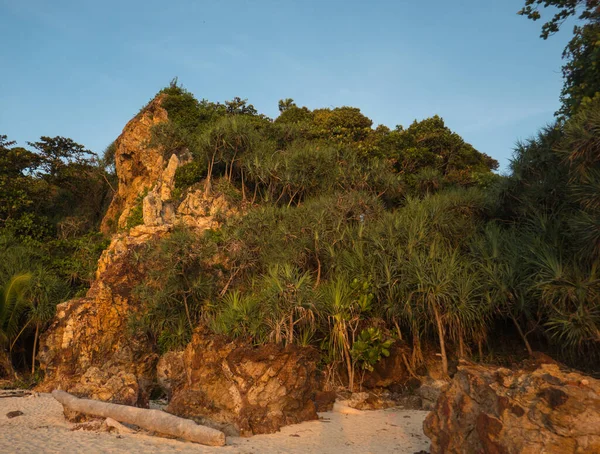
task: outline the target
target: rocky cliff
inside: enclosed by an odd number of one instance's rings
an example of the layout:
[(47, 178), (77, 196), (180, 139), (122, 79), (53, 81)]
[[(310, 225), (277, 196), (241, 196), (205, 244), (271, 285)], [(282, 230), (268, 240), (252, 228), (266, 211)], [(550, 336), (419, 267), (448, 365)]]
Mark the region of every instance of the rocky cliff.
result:
[(131, 254), (145, 242), (166, 232), (167, 228), (158, 229), (139, 226), (127, 234), (116, 236), (100, 258), (96, 278), (85, 297), (74, 299), (58, 305), (56, 317), (41, 339), (38, 359), (45, 374), (45, 380), (39, 389), (46, 391), (61, 389), (81, 395), (101, 400), (136, 405), (147, 405), (149, 386), (153, 378), (157, 355), (146, 339), (128, 336), (127, 326), (129, 315), (141, 309), (131, 296), (131, 292), (139, 280), (141, 269), (131, 266)]
[[(113, 236), (110, 246), (103, 253), (99, 261), (96, 277), (85, 297), (71, 300), (57, 306), (57, 315), (41, 339), (39, 361), (46, 375), (41, 390), (62, 389), (81, 395), (108, 401), (140, 405), (147, 403), (150, 384), (154, 381), (158, 356), (145, 338), (132, 337), (128, 331), (128, 320), (132, 314), (143, 309), (139, 301), (132, 297), (132, 291), (139, 283), (144, 271), (142, 266), (131, 259), (132, 255), (147, 242), (169, 234), (176, 223), (182, 222), (199, 231), (220, 226), (215, 217), (216, 212), (227, 215), (232, 213), (222, 197), (207, 197), (200, 191), (191, 191), (177, 209), (172, 198), (175, 173), (181, 161), (175, 154), (166, 161), (160, 149), (149, 147), (152, 126), (167, 120), (167, 113), (161, 106), (163, 96), (158, 96), (139, 114), (128, 123), (116, 142), (116, 166), (120, 185), (102, 225), (103, 231), (109, 231), (118, 226), (119, 233)], [(143, 224), (127, 230), (126, 225), (132, 209), (140, 202), (140, 194), (145, 196), (142, 203)]]
[(424, 422), (424, 433), (432, 440), (431, 454), (474, 453), (539, 454), (600, 453), (600, 381), (566, 369), (549, 359), (542, 359), (515, 370), (479, 365), (460, 366), (450, 386), (441, 394), (434, 409)]
[[(39, 361), (46, 375), (40, 390), (63, 389), (81, 396), (131, 405), (147, 406), (151, 389), (158, 384), (172, 397), (168, 411), (181, 415), (194, 417), (236, 433), (246, 434), (274, 432), (283, 425), (316, 418), (316, 409), (313, 399), (317, 388), (316, 371), (317, 355), (312, 349), (269, 345), (256, 348), (218, 336), (196, 334), (184, 353), (169, 353), (159, 360), (156, 348), (145, 336), (133, 334), (128, 328), (130, 316), (144, 310), (144, 304), (132, 293), (145, 274), (144, 264), (134, 258), (146, 242), (168, 235), (176, 225), (184, 224), (197, 232), (221, 227), (219, 221), (236, 213), (221, 196), (190, 189), (181, 200), (173, 200), (176, 170), (186, 160), (174, 155), (165, 160), (160, 149), (148, 146), (152, 126), (168, 119), (166, 111), (161, 107), (163, 97), (159, 96), (129, 122), (116, 142), (116, 167), (120, 185), (102, 225), (103, 232), (118, 230), (99, 260), (96, 278), (86, 296), (59, 304), (55, 318), (41, 339)], [(128, 221), (135, 207), (140, 225), (128, 229)]]
[(127, 219), (138, 200), (138, 196), (155, 185), (165, 166), (165, 161), (162, 150), (158, 147), (149, 146), (152, 127), (168, 120), (167, 111), (161, 106), (165, 95), (159, 95), (146, 106), (138, 115), (128, 122), (122, 133), (115, 142), (115, 163), (118, 180), (118, 189), (101, 224), (101, 231), (107, 234), (126, 227)]

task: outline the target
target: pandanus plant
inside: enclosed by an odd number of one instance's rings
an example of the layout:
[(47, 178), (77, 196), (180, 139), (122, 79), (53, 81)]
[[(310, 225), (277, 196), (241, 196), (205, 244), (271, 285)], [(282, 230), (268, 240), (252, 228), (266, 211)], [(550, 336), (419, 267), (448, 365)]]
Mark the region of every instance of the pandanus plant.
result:
[(11, 354), (16, 341), (25, 330), (21, 325), (22, 317), (27, 308), (26, 292), (32, 277), (30, 273), (20, 273), (12, 276), (0, 289), (0, 365), (9, 376), (16, 376), (12, 365)]

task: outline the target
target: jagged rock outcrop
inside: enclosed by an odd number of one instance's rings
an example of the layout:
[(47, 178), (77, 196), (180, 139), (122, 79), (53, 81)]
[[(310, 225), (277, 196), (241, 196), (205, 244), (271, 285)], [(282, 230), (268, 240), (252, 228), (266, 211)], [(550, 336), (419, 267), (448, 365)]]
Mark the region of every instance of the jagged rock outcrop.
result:
[(421, 398), (421, 406), (423, 410), (433, 410), (440, 396), (444, 390), (448, 388), (449, 384), (446, 380), (435, 380), (428, 377), (423, 380), (421, 385), (414, 391), (416, 395)]
[(181, 386), (185, 383), (186, 377), (183, 351), (179, 351), (175, 352), (168, 352), (161, 356), (158, 362), (156, 378), (159, 386), (167, 395), (168, 400), (171, 400), (173, 391)]
[(166, 95), (159, 95), (154, 99), (135, 117), (127, 123), (122, 133), (115, 142), (115, 163), (118, 180), (118, 189), (101, 224), (101, 231), (106, 234), (125, 228), (131, 211), (138, 202), (138, 196), (155, 185), (162, 173), (165, 166), (164, 154), (162, 148), (149, 146), (152, 128), (156, 125), (168, 121), (167, 111), (161, 106)]
[[(132, 296), (132, 292), (142, 279), (144, 271), (130, 257), (147, 242), (167, 235), (178, 223), (184, 223), (198, 231), (220, 226), (218, 215), (229, 215), (233, 213), (223, 197), (208, 197), (201, 191), (192, 191), (178, 208), (173, 199), (176, 168), (184, 162), (173, 154), (165, 164), (162, 150), (147, 146), (151, 136), (151, 127), (167, 120), (167, 112), (160, 106), (165, 96), (159, 95), (144, 110), (128, 123), (116, 142), (116, 166), (119, 179), (119, 187), (102, 225), (102, 231), (112, 231), (111, 219), (118, 224), (119, 230), (99, 260), (96, 277), (85, 297), (74, 299), (58, 305), (56, 316), (41, 340), (39, 356), (40, 365), (45, 372), (45, 379), (40, 389), (45, 390), (62, 389), (84, 397), (133, 405), (147, 405), (150, 384), (155, 381), (158, 357), (146, 338), (132, 336), (127, 328), (130, 316), (143, 309), (143, 305)], [(139, 195), (147, 192), (142, 204), (143, 224), (128, 230), (124, 229), (133, 207), (140, 202)]]
[(144, 197), (142, 208), (144, 225), (149, 226), (158, 226), (172, 224), (176, 221), (175, 212), (175, 203), (172, 199), (176, 171), (180, 164), (180, 160), (174, 153), (170, 158), (166, 167), (160, 176), (153, 189)]
[(433, 412), (429, 414), (424, 423), (425, 434), (432, 440), (431, 454), (474, 453), (507, 453), (535, 454), (600, 453), (600, 381), (563, 368), (551, 360), (529, 364), (518, 370), (512, 370), (481, 365), (460, 366), (450, 386), (439, 398)]
[(155, 367), (158, 357), (146, 339), (131, 336), (127, 328), (129, 316), (140, 310), (140, 306), (131, 295), (133, 288), (139, 283), (140, 269), (132, 266), (131, 254), (144, 243), (167, 233), (169, 227), (155, 228), (140, 226), (133, 229), (127, 234), (116, 236), (100, 258), (96, 278), (85, 297), (73, 299), (57, 306), (57, 313), (51, 325), (41, 339), (38, 359), (46, 377), (40, 389), (46, 391), (61, 389), (80, 395), (97, 399), (134, 405), (147, 405), (149, 386), (153, 379)]
[(316, 366), (318, 359), (317, 352), (312, 349), (293, 346), (284, 348), (273, 344), (269, 344), (254, 348), (243, 341), (230, 342), (222, 336), (207, 336), (202, 333), (196, 333), (184, 353), (183, 358), (186, 377), (184, 384), (175, 390), (167, 411), (217, 427), (230, 434), (235, 433), (246, 435), (276, 432), (281, 426), (317, 418), (314, 399), (318, 386)]
[(197, 189), (189, 192), (177, 208), (176, 213), (176, 219), (186, 225), (190, 228), (198, 231), (218, 228), (224, 218), (228, 218), (237, 214), (236, 210), (230, 206), (223, 195), (213, 195), (209, 196), (203, 191)]

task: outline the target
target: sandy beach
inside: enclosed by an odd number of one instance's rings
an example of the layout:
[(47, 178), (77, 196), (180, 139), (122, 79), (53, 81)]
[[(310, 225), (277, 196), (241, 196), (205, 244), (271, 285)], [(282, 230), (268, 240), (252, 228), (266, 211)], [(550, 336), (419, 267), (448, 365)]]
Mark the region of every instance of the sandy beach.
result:
[[(427, 412), (411, 410), (393, 409), (365, 412), (355, 415), (347, 415), (330, 412), (320, 414), (320, 420), (284, 427), (279, 433), (268, 435), (258, 435), (251, 438), (228, 437), (226, 447), (214, 448), (177, 440), (164, 438), (142, 433), (122, 434), (82, 430), (64, 419), (61, 405), (48, 394), (41, 394), (36, 396), (0, 398), (0, 453), (132, 453), (136, 452), (153, 453), (305, 453), (412, 453), (429, 448), (429, 440), (423, 435), (422, 424)], [(9, 419), (6, 414), (13, 411), (22, 411), (23, 415)]]

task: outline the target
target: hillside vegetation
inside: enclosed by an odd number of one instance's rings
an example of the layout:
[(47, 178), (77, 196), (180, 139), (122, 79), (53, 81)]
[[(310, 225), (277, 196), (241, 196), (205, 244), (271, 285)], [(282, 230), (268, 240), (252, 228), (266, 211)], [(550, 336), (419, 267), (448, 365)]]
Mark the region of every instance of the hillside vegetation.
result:
[[(392, 129), (374, 123), (353, 106), (310, 110), (287, 98), (279, 103), (280, 116), (270, 120), (240, 97), (222, 104), (197, 99), (174, 81), (162, 91), (168, 122), (155, 126), (148, 143), (189, 162), (177, 170), (175, 203), (181, 202), (191, 189), (224, 196), (240, 215), (221, 218), (222, 228), (199, 235), (182, 227), (171, 235), (148, 245), (135, 259), (148, 271), (135, 292), (146, 311), (130, 319), (131, 332), (146, 334), (161, 352), (184, 348), (197, 326), (251, 342), (312, 345), (322, 353), (322, 366), (331, 381), (351, 388), (396, 344), (406, 345), (413, 354), (406, 360), (415, 371), (429, 348), (439, 352), (445, 374), (452, 359), (464, 357), (482, 361), (511, 361), (541, 349), (583, 370), (598, 371), (600, 334), (600, 102), (597, 76), (572, 69), (598, 58), (598, 19), (593, 4), (574, 40), (567, 55), (566, 81), (560, 118), (529, 140), (517, 145), (508, 176), (496, 175), (497, 162), (465, 141), (436, 116)], [(0, 345), (5, 369), (34, 367), (37, 338), (53, 315), (55, 304), (85, 290), (106, 240), (96, 233), (116, 186), (113, 146), (109, 146), (101, 159), (70, 139), (43, 137), (25, 149), (0, 136)], [(141, 223), (141, 196), (127, 223), (129, 228)], [(537, 19), (535, 6), (543, 2), (528, 1), (523, 13)]]

